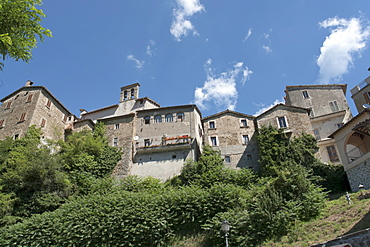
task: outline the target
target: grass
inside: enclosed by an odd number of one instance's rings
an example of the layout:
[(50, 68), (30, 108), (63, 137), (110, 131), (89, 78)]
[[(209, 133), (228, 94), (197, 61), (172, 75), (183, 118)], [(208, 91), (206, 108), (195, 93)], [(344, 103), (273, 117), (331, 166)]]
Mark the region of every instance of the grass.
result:
[(278, 246), (285, 247), (292, 246), (297, 247), (302, 246), (306, 247), (315, 244), (322, 243), (335, 238), (362, 230), (370, 227), (370, 206), (369, 199), (360, 199), (361, 194), (370, 196), (370, 191), (360, 192), (351, 194), (352, 204), (348, 204), (344, 195), (336, 199), (327, 201), (326, 206), (321, 215), (317, 219), (303, 223), (298, 223), (293, 231), (279, 240), (271, 241), (265, 243), (261, 246), (270, 247)]
[[(347, 203), (344, 193), (331, 196), (326, 203), (326, 207), (317, 219), (306, 222), (297, 222), (295, 227), (288, 235), (284, 236), (277, 240), (272, 241), (268, 241), (261, 245), (264, 247), (305, 247), (331, 240), (341, 236), (356, 232), (365, 229), (370, 228), (370, 191), (359, 192), (351, 194), (352, 205)], [(170, 245), (173, 247), (200, 247), (207, 246), (207, 236), (204, 234), (200, 234), (179, 238), (178, 238)], [(360, 199), (361, 195), (369, 199)]]

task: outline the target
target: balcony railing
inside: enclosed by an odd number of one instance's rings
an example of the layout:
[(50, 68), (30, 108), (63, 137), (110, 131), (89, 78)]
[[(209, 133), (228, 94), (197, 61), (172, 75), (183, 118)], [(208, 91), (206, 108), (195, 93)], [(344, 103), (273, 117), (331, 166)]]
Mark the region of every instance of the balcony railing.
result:
[(137, 143), (137, 147), (136, 148), (137, 152), (158, 151), (176, 150), (179, 149), (190, 148), (193, 138), (187, 135), (182, 135), (184, 136), (179, 136), (171, 137), (163, 136), (162, 138), (156, 139), (144, 139), (144, 143)]

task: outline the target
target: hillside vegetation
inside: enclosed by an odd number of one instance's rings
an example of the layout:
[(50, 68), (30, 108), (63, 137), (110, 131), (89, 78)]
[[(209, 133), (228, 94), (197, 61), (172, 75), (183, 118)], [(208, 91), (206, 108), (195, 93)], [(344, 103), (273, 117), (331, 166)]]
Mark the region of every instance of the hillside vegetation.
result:
[(189, 161), (185, 164), (181, 174), (166, 182), (151, 178), (141, 178), (129, 176), (119, 181), (109, 177), (119, 155), (118, 150), (108, 146), (104, 134), (104, 126), (98, 125), (94, 132), (85, 131), (73, 134), (66, 142), (52, 143), (48, 145), (40, 145), (39, 130), (32, 127), (24, 139), (0, 141), (0, 152), (4, 154), (1, 164), (0, 187), (1, 221), (3, 225), (0, 229), (0, 246), (193, 246), (224, 246), (224, 237), (220, 230), (220, 222), (226, 219), (231, 223), (230, 238), (230, 246), (259, 246), (268, 241), (283, 241), (285, 234), (291, 234), (290, 241), (294, 240), (294, 233), (302, 224), (320, 216), (325, 206), (327, 191), (343, 191), (343, 174), (339, 168), (322, 164), (313, 156), (317, 150), (315, 139), (311, 136), (304, 134), (295, 138), (289, 138), (280, 130), (269, 127), (261, 128), (258, 138), (260, 149), (262, 172), (257, 174), (247, 169), (236, 170), (226, 169), (219, 153), (206, 145), (198, 162)]

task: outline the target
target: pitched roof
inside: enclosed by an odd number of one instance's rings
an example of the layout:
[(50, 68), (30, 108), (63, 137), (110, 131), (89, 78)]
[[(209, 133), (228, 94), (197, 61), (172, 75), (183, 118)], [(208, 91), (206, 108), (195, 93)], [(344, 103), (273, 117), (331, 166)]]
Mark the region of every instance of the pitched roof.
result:
[(241, 113), (229, 110), (228, 108), (227, 110), (211, 115), (206, 117), (202, 119), (202, 121), (210, 119), (217, 117), (219, 117), (223, 115), (230, 114), (239, 116), (245, 118), (250, 118), (254, 119), (255, 118), (254, 116)]
[(268, 113), (274, 110), (279, 107), (284, 107), (294, 109), (305, 111), (308, 113), (312, 110), (311, 109), (294, 106), (291, 106), (280, 103), (281, 104), (278, 104), (269, 109), (257, 116), (255, 117), (258, 118), (259, 118)]

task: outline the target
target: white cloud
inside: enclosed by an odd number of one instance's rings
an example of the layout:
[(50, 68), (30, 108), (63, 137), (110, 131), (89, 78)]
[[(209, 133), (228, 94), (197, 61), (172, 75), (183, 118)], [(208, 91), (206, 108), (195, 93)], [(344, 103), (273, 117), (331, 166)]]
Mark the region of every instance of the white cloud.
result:
[(348, 68), (353, 66), (353, 60), (355, 55), (361, 55), (361, 52), (366, 46), (367, 41), (369, 37), (370, 31), (369, 27), (362, 27), (361, 20), (357, 18), (348, 19), (340, 19), (336, 16), (335, 18), (331, 18), (319, 23), (320, 27), (329, 28), (331, 33), (327, 36), (320, 49), (321, 53), (317, 60), (317, 64), (320, 68), (319, 82), (324, 84), (341, 80), (341, 75), (348, 73)]
[(132, 55), (128, 55), (127, 58), (128, 61), (132, 61), (136, 64), (136, 68), (141, 69), (143, 67), (144, 63), (144, 61), (141, 61), (137, 59)]
[(241, 62), (235, 64), (232, 69), (222, 73), (217, 76), (214, 75), (210, 66), (212, 62), (209, 58), (205, 65), (205, 69), (207, 74), (207, 79), (204, 83), (204, 86), (200, 88), (197, 87), (194, 94), (195, 98), (195, 104), (199, 106), (202, 109), (207, 109), (208, 105), (207, 103), (211, 102), (219, 109), (224, 109), (235, 110), (238, 94), (236, 87), (237, 82), (240, 76), (241, 76), (240, 82), (244, 84), (245, 82), (253, 72), (247, 67), (243, 68), (243, 63)]
[(193, 25), (189, 19), (196, 13), (204, 10), (204, 6), (200, 4), (200, 0), (176, 0), (178, 7), (177, 9), (174, 9), (173, 13), (174, 19), (170, 29), (171, 34), (174, 36), (177, 41), (181, 41), (181, 36), (186, 36), (190, 33), (188, 32), (193, 32), (194, 36), (195, 35), (199, 34), (195, 30)]
[(157, 49), (153, 47), (156, 45), (156, 42), (152, 40), (149, 40), (149, 43), (146, 48), (146, 54), (151, 57), (152, 56), (156, 55), (156, 51)]
[(257, 116), (272, 108), (273, 107), (278, 104), (285, 103), (284, 100), (285, 99), (277, 99), (273, 102), (274, 103), (268, 106), (265, 106), (265, 104), (254, 104), (256, 105), (264, 107), (262, 108), (255, 113), (254, 116)]
[(252, 33), (252, 29), (250, 27), (246, 36), (243, 41), (245, 41), (250, 37)]
[(262, 47), (265, 51), (267, 53), (271, 53), (272, 51), (272, 50), (269, 46), (265, 46), (263, 45)]

